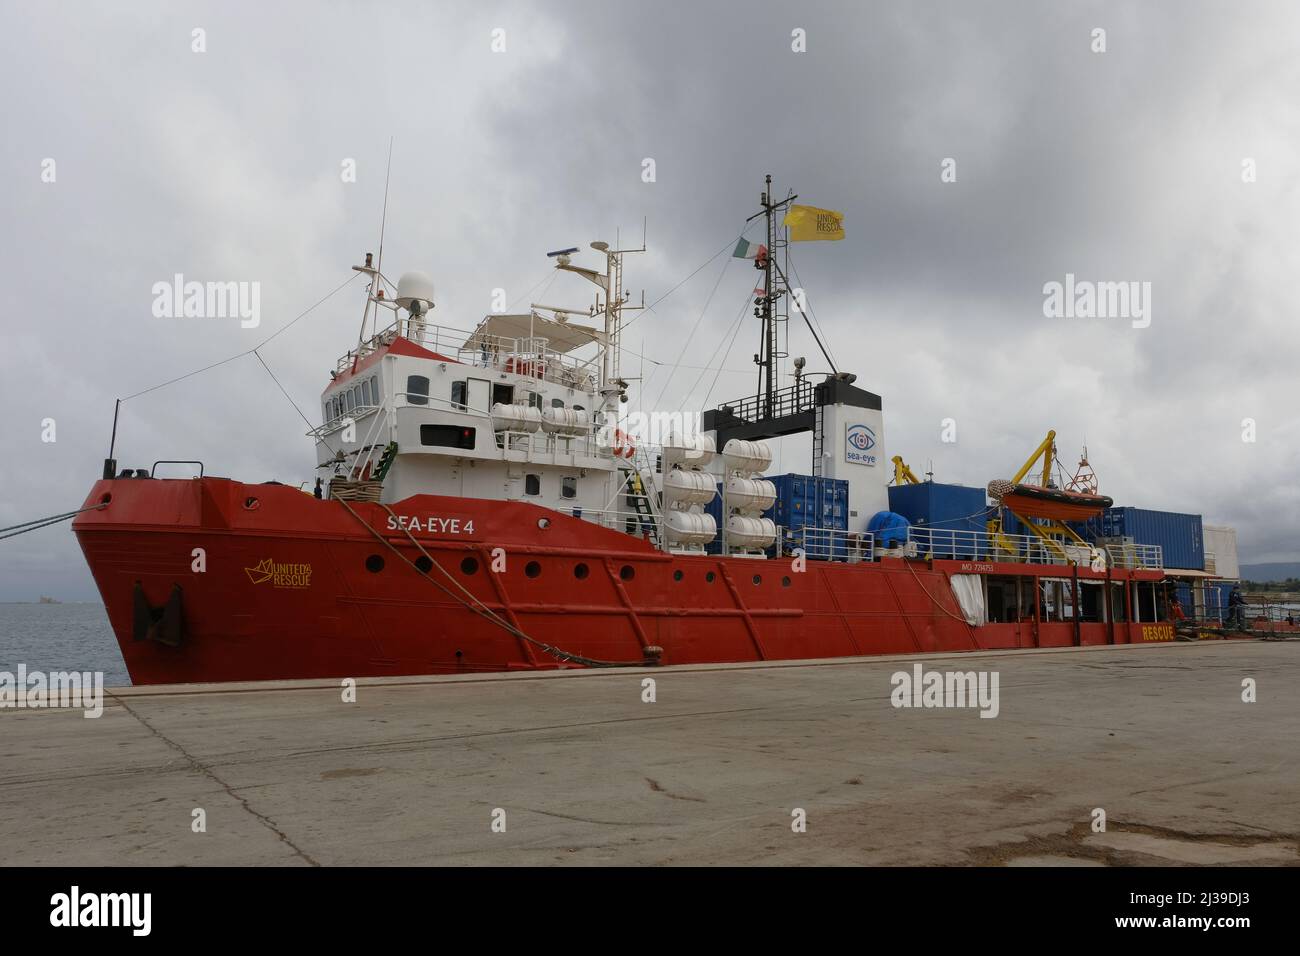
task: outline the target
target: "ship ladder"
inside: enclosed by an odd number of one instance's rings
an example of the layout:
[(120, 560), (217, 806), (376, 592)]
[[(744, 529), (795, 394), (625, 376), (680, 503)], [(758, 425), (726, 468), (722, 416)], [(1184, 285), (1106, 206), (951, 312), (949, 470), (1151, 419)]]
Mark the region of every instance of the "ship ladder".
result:
[(383, 481), (392, 465), (398, 450), (398, 446), (396, 442), (390, 441), (385, 448), (378, 463), (373, 471), (372, 476), (373, 480)]
[(654, 513), (640, 472), (633, 472), (631, 476), (631, 489), (626, 498), (632, 505), (638, 517), (638, 524), (643, 534), (647, 535), (655, 546), (659, 547), (657, 521)]

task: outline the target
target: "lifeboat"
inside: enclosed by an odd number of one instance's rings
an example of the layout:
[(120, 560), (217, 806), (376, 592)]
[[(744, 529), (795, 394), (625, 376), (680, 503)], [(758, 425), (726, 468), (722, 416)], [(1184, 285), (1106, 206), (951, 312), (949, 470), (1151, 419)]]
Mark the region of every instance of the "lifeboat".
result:
[(1075, 492), (1024, 484), (1016, 484), (999, 496), (1001, 503), (1016, 513), (1058, 521), (1080, 521), (1099, 516), (1113, 505), (1113, 499), (1103, 495)]

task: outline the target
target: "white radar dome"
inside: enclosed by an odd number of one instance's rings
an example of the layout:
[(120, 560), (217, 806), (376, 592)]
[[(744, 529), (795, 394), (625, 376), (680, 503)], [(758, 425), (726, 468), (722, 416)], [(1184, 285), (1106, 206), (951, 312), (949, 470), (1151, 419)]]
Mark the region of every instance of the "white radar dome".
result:
[(403, 274), (398, 281), (396, 303), (411, 312), (413, 303), (419, 302), (425, 307), (417, 311), (425, 311), (433, 305), (434, 295), (434, 287), (432, 279), (425, 273), (412, 271)]

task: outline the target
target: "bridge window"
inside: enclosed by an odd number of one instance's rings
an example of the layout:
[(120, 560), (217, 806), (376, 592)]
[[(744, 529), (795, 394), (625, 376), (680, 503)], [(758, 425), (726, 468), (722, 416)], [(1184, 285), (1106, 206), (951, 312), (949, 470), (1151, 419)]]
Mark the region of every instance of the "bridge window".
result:
[(427, 446), (447, 447), (465, 449), (473, 449), (475, 445), (476, 428), (442, 424), (421, 424), (420, 429), (421, 444)]
[(575, 498), (577, 490), (577, 478), (572, 476), (563, 476), (561, 492), (563, 498)]
[(412, 375), (408, 376), (406, 390), (408, 403), (415, 405), (428, 405), (429, 379), (424, 376)]
[(540, 495), (541, 491), (541, 487), (540, 476), (536, 474), (525, 474), (525, 495)]
[(565, 406), (563, 400), (559, 398), (553, 398), (551, 401), (551, 408), (564, 408)]
[(451, 394), (451, 402), (454, 407), (462, 409), (467, 409), (467, 380), (452, 381)]
[(355, 406), (355, 402), (352, 390), (348, 388), (343, 394), (346, 412), (352, 412)]
[(538, 408), (538, 409), (542, 408), (542, 399), (541, 395), (535, 392), (528, 392), (528, 403), (529, 407)]

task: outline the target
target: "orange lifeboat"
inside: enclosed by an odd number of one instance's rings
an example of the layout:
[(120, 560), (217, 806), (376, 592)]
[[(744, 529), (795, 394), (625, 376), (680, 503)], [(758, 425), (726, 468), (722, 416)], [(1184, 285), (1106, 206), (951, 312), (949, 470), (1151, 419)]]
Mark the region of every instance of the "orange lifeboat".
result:
[(1108, 496), (1023, 484), (1017, 484), (1001, 496), (1001, 503), (1016, 513), (1058, 521), (1080, 521), (1099, 516), (1114, 503)]

